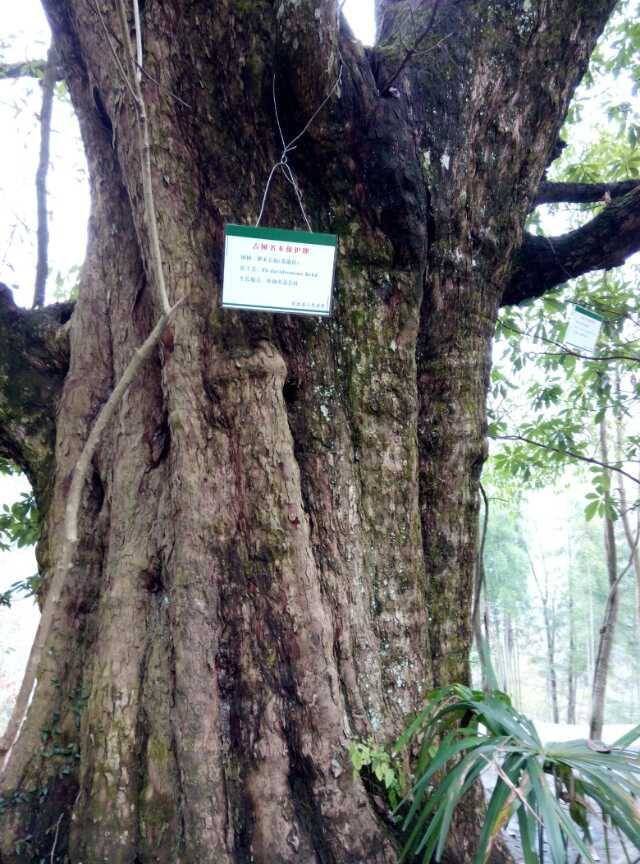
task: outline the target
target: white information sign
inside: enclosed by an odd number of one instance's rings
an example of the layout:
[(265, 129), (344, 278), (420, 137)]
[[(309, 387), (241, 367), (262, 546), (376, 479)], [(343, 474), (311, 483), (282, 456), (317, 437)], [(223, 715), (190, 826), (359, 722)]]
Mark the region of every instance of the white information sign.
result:
[(273, 312), (330, 316), (337, 241), (336, 235), (311, 233), (269, 228), (258, 228), (227, 224), (225, 228), (225, 249), (222, 307)]
[(601, 325), (603, 319), (595, 313), (583, 307), (576, 305), (571, 316), (564, 339), (564, 342), (572, 346), (593, 354), (596, 345)]

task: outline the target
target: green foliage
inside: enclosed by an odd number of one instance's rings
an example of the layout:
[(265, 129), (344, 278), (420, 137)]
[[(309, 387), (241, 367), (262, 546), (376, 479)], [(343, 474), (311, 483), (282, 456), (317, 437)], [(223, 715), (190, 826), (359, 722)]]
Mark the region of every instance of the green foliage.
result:
[[(597, 445), (596, 425), (607, 415), (624, 419), (636, 412), (640, 390), (637, 373), (640, 362), (640, 296), (637, 290), (637, 268), (629, 264), (624, 268), (571, 281), (554, 294), (502, 311), (497, 330), (496, 363), (490, 396), (489, 436), (500, 439), (510, 437), (513, 443), (501, 444), (495, 456), (495, 470), (506, 478), (537, 488), (551, 483), (576, 456), (591, 456)], [(640, 177), (640, 116), (634, 96), (640, 85), (640, 4), (635, 0), (621, 0), (591, 60), (589, 71), (574, 98), (561, 138), (569, 145), (549, 169), (550, 179), (569, 182), (612, 182)], [(568, 319), (574, 302), (592, 309), (605, 319), (594, 355), (576, 350), (564, 342)], [(548, 215), (568, 217), (570, 227), (577, 227), (607, 204), (605, 200), (596, 204), (556, 205), (536, 209), (530, 219), (532, 231), (548, 235), (557, 233), (557, 226), (549, 227)], [(585, 504), (587, 518), (615, 514), (615, 503), (597, 471), (592, 473), (593, 487)], [(637, 457), (638, 445), (630, 427), (619, 458), (621, 462)], [(611, 383), (619, 376), (623, 385), (619, 392)], [(594, 93), (602, 110), (593, 111)], [(526, 388), (514, 386), (526, 376)]]
[(41, 586), (41, 579), (38, 573), (33, 575), (24, 580), (20, 580), (13, 583), (6, 592), (0, 592), (0, 606), (10, 607), (15, 595), (18, 594), (23, 594), (27, 597), (36, 596)]
[[(36, 544), (40, 534), (40, 522), (38, 509), (33, 495), (29, 493), (23, 493), (19, 500), (10, 505), (3, 505), (0, 511), (0, 551), (8, 551), (13, 544), (20, 548)], [(9, 607), (15, 595), (20, 593), (30, 596), (37, 594), (40, 586), (40, 577), (36, 574), (27, 579), (15, 582), (5, 591), (0, 593), (0, 607), (4, 606)], [(12, 473), (11, 466), (7, 463), (8, 470), (0, 473)]]
[[(627, 1), (619, 3), (618, 11), (609, 22), (605, 39), (608, 50), (599, 49), (591, 59), (592, 78), (605, 74), (618, 78), (624, 76), (630, 78), (632, 95), (636, 96), (640, 88), (640, 66), (638, 59), (640, 52), (640, 3)], [(637, 121), (637, 113), (633, 112), (632, 105), (624, 101), (620, 103), (613, 103), (613, 108), (619, 104), (627, 109), (623, 112), (630, 116), (632, 120)]]
[(526, 618), (530, 615), (530, 604), (527, 588), (527, 582), (530, 566), (518, 508), (504, 503), (490, 501), (490, 513), (485, 550), (485, 572), (487, 596), (513, 619)]
[(14, 476), (20, 473), (18, 468), (11, 462), (1, 457), (0, 458), (0, 475)]
[(459, 684), (434, 691), (395, 745), (394, 754), (411, 747), (416, 752), (412, 791), (399, 805), (405, 841), (400, 861), (441, 859), (456, 808), (485, 771), (492, 767), (499, 776), (488, 804), (474, 861), (481, 864), (487, 860), (496, 837), (513, 815), (517, 816), (526, 864), (537, 864), (539, 858), (534, 841), (541, 824), (548, 836), (553, 864), (565, 864), (569, 861), (568, 843), (589, 862), (594, 860), (591, 852), (587, 813), (594, 806), (608, 817), (612, 826), (640, 848), (640, 825), (636, 800), (640, 793), (640, 756), (626, 749), (640, 734), (640, 726), (619, 741), (617, 747), (601, 752), (585, 740), (543, 745), (532, 722), (513, 708), (507, 696), (497, 691), (487, 695)]
[(614, 521), (618, 518), (618, 507), (616, 502), (611, 496), (611, 479), (609, 473), (597, 466), (593, 466), (589, 469), (592, 479), (592, 491), (586, 494), (586, 500), (589, 502), (586, 507), (584, 513), (586, 520), (589, 521), (596, 515), (608, 518)]
[(396, 808), (404, 791), (403, 773), (401, 767), (391, 754), (375, 743), (371, 738), (366, 741), (354, 741), (350, 743), (348, 751), (355, 775), (360, 774), (365, 768), (383, 789), (386, 795), (391, 808)]
[(40, 530), (39, 514), (34, 497), (31, 493), (23, 493), (19, 500), (10, 505), (3, 505), (0, 515), (0, 550), (6, 551), (12, 543), (21, 548), (35, 544), (39, 538)]
[(74, 265), (65, 273), (58, 271), (54, 274), (52, 294), (54, 302), (65, 302), (71, 300), (76, 300), (78, 296), (80, 271), (80, 266)]
[(605, 133), (564, 168), (563, 179), (575, 182), (611, 182), (636, 177), (640, 174), (640, 150), (637, 146), (638, 128), (636, 124), (627, 122), (630, 112), (630, 104), (624, 104), (608, 108), (609, 117), (624, 128), (627, 134), (624, 138), (612, 133)]
[[(526, 306), (507, 310), (501, 315), (497, 331), (497, 366), (490, 395), (490, 436), (501, 441), (491, 460), (496, 474), (535, 488), (549, 485), (561, 475), (567, 465), (598, 456), (598, 426), (604, 418), (615, 418), (624, 430), (620, 454), (610, 454), (609, 463), (623, 468), (625, 462), (638, 458), (638, 437), (628, 419), (636, 415), (640, 389), (637, 372), (640, 362), (640, 301), (634, 278), (609, 273), (599, 278), (578, 280), (554, 297), (547, 297)], [(592, 355), (584, 354), (562, 342), (573, 303), (596, 309), (604, 318), (596, 352)], [(587, 518), (606, 515), (616, 519), (617, 504), (608, 473), (596, 465), (587, 473), (593, 485), (585, 505)], [(511, 382), (526, 375), (528, 383), (525, 388), (509, 386)]]

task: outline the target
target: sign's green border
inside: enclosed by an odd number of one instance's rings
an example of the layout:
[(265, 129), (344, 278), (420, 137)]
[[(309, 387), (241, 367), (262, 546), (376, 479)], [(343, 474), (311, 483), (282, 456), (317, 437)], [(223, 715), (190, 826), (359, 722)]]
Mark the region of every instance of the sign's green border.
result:
[[(219, 301), (221, 308), (270, 313), (281, 313), (300, 316), (307, 316), (330, 317), (332, 313), (334, 298), (335, 271), (338, 251), (336, 235), (271, 228), (257, 228), (250, 226), (226, 223), (225, 230), (224, 256), (222, 271), (222, 288)], [(325, 246), (333, 249), (333, 272), (330, 293), (329, 308), (321, 310), (296, 307), (277, 307), (266, 305), (248, 305), (224, 302), (224, 275), (228, 237), (240, 237), (261, 239), (282, 242)]]
[(236, 236), (291, 243), (291, 242), (310, 245), (319, 245), (337, 247), (337, 235), (271, 228), (259, 228), (243, 225), (225, 224), (225, 236)]
[(312, 309), (300, 309), (296, 307), (291, 307), (259, 306), (235, 303), (224, 303), (221, 308), (228, 309), (238, 309), (248, 311), (281, 313), (300, 316), (323, 317), (330, 317), (331, 311)]
[(592, 311), (581, 306), (576, 303), (575, 308), (576, 312), (586, 316), (600, 322), (604, 321), (603, 317)]

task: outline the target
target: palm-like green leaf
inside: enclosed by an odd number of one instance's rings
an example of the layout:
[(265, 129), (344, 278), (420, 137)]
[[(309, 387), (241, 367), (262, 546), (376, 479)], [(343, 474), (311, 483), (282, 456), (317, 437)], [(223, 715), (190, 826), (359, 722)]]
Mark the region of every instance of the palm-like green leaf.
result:
[(501, 768), (502, 776), (499, 776), (488, 804), (484, 823), (475, 857), (476, 861), (483, 862), (488, 858), (492, 843), (498, 831), (502, 829), (508, 822), (513, 812), (518, 808), (520, 801), (518, 794), (520, 779), (521, 769), (526, 757), (523, 753), (510, 753), (504, 761)]
[(633, 743), (640, 738), (640, 724), (638, 724), (614, 743), (614, 747), (624, 749), (628, 748)]
[(461, 685), (435, 690), (395, 744), (395, 753), (412, 746), (416, 755), (413, 786), (410, 795), (400, 804), (406, 841), (401, 856), (402, 862), (439, 860), (444, 850), (456, 807), (488, 767), (492, 766), (499, 774), (487, 807), (476, 850), (475, 864), (486, 863), (498, 832), (517, 814), (525, 864), (540, 864), (535, 839), (540, 823), (544, 826), (554, 864), (568, 864), (568, 848), (572, 847), (588, 862), (593, 862), (586, 811), (605, 814), (613, 827), (640, 849), (640, 755), (625, 749), (640, 736), (640, 726), (619, 740), (609, 753), (594, 752), (584, 740), (543, 745), (533, 723), (514, 709), (504, 694), (496, 692), (487, 695)]

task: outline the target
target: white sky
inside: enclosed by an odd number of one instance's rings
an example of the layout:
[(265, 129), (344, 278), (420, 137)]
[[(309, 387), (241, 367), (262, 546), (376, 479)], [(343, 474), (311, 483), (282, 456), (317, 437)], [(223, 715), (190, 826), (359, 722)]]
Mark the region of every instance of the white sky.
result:
[(344, 12), (350, 23), (355, 34), (360, 40), (366, 44), (372, 44), (374, 39), (375, 32), (374, 9), (374, 5), (373, 0), (346, 0), (344, 8)]

